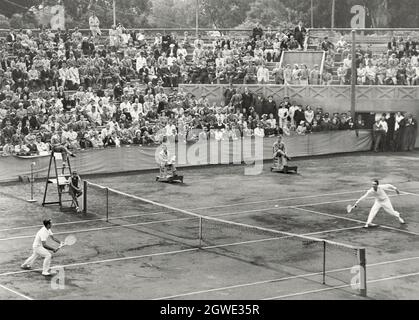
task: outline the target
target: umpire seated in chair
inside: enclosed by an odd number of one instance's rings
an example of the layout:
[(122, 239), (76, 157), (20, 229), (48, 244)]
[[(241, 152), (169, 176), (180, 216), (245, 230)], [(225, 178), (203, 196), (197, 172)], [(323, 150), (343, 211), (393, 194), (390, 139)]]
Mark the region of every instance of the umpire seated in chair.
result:
[(292, 160), (291, 159), (287, 154), (286, 152), (285, 145), (283, 141), (283, 137), (279, 134), (278, 139), (274, 144), (273, 147), (273, 166), (271, 169), (271, 171), (283, 173), (287, 174), (293, 172), (297, 173), (297, 167), (292, 167), (288, 166), (288, 161)]

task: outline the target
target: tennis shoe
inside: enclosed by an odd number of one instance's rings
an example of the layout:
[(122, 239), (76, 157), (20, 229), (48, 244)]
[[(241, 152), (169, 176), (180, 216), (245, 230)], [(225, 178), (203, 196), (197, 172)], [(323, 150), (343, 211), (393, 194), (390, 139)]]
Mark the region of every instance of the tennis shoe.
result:
[(364, 228), (369, 229), (374, 228), (378, 228), (379, 226), (380, 225), (372, 224), (366, 224), (364, 227)]
[(399, 216), (399, 221), (401, 224), (405, 224), (405, 221), (400, 217)]
[(23, 265), (22, 264), (21, 269), (26, 270), (31, 270), (31, 267), (27, 265)]

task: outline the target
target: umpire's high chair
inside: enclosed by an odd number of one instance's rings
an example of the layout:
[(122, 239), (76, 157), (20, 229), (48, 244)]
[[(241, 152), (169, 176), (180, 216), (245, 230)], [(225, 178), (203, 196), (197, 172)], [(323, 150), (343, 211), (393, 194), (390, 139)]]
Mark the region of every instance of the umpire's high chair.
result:
[[(52, 152), (51, 154), (48, 171), (42, 206), (51, 205), (59, 205), (61, 210), (63, 209), (63, 202), (71, 202), (71, 207), (75, 206), (73, 198), (69, 199), (63, 199), (63, 195), (69, 194), (68, 187), (69, 183), (69, 179), (72, 174), (71, 166), (69, 157), (67, 156), (65, 162), (63, 159), (62, 153), (58, 152)], [(56, 184), (57, 188), (58, 201), (46, 202), (48, 188), (50, 184)], [(57, 167), (57, 160), (62, 165)]]

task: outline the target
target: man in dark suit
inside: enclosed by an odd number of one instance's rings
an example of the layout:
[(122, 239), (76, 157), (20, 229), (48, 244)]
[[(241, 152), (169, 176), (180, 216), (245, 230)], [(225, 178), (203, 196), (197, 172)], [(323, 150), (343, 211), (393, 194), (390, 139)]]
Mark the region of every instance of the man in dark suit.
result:
[(395, 114), (391, 114), (390, 117), (386, 117), (387, 125), (388, 123), (388, 128), (387, 135), (385, 143), (385, 150), (388, 151), (395, 151), (394, 143), (395, 123)]
[(265, 100), (262, 94), (256, 94), (256, 96), (254, 100), (254, 109), (256, 113), (260, 116), (263, 114), (263, 109), (265, 104)]
[(266, 114), (268, 116), (272, 113), (277, 120), (278, 122), (278, 109), (275, 101), (274, 101), (272, 96), (269, 96), (267, 102), (265, 99), (265, 102), (263, 104), (262, 114)]
[(242, 108), (245, 109), (247, 110), (245, 111), (249, 111), (252, 106), (253, 106), (254, 100), (252, 93), (250, 92), (249, 91), (247, 87), (244, 88), (244, 92), (242, 95)]
[(259, 22), (258, 22), (256, 26), (253, 30), (252, 36), (253, 34), (253, 39), (255, 39), (256, 41), (257, 36), (262, 37), (263, 33), (263, 30)]
[(13, 29), (10, 29), (10, 31), (6, 38), (6, 42), (11, 43), (15, 42), (16, 40), (16, 35)]
[(233, 96), (236, 92), (236, 90), (234, 89), (232, 84), (230, 84), (230, 86), (225, 90), (223, 95), (224, 97), (224, 104), (225, 106), (229, 105)]
[(294, 114), (294, 118), (296, 125), (300, 124), (301, 121), (304, 121), (305, 123), (305, 115), (303, 110), (302, 109), (302, 105), (298, 105), (298, 109), (295, 110)]
[(301, 20), (296, 28), (295, 27), (294, 33), (294, 37), (299, 44), (302, 50), (304, 47), (304, 41), (307, 31), (304, 26), (302, 21)]

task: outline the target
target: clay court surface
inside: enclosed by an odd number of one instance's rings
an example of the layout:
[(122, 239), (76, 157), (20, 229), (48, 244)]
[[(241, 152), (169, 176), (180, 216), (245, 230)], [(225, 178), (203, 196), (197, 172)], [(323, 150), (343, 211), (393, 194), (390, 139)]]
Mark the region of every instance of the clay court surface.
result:
[[(110, 197), (109, 221), (105, 222), (104, 200), (99, 193), (88, 193), (88, 213), (84, 215), (69, 211), (61, 212), (57, 206), (41, 207), (42, 195), (45, 185), (43, 181), (35, 183), (35, 204), (26, 202), (30, 191), (29, 185), (20, 183), (0, 185), (0, 299), (302, 299), (417, 299), (419, 295), (419, 152), (391, 154), (362, 154), (295, 160), (302, 175), (283, 175), (269, 172), (270, 163), (266, 163), (262, 175), (244, 176), (244, 166), (200, 168), (180, 170), (185, 176), (185, 185), (156, 183), (154, 172), (149, 173), (115, 176), (87, 177), (86, 180), (127, 193), (202, 215), (250, 225), (331, 240), (366, 249), (367, 267), (367, 297), (362, 297), (350, 285), (351, 269), (357, 262), (349, 251), (336, 249), (327, 253), (327, 270), (326, 285), (321, 282), (321, 259), (316, 248), (295, 239), (270, 237), (224, 226), (214, 226), (202, 232), (212, 233), (212, 239), (198, 248), (194, 245), (199, 230), (195, 219), (175, 213), (167, 214), (123, 197)], [(63, 266), (65, 273), (65, 288), (52, 289), (51, 280), (41, 276), (42, 258), (35, 263), (35, 270), (25, 271), (20, 269), (20, 264), (30, 255), (34, 235), (45, 217), (53, 218), (53, 231), (60, 240), (69, 234), (74, 234), (78, 240), (74, 246), (65, 248), (53, 255), (52, 266)], [(395, 209), (401, 212), (407, 223), (404, 227), (381, 210), (374, 222), (380, 224), (378, 228), (368, 230), (362, 229), (373, 201), (368, 199), (348, 215), (345, 208), (365, 192), (373, 178), (379, 178), (382, 183), (392, 183), (405, 193), (399, 196), (391, 192), (391, 199)]]

